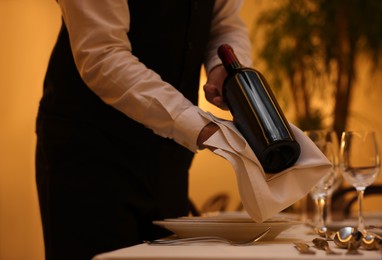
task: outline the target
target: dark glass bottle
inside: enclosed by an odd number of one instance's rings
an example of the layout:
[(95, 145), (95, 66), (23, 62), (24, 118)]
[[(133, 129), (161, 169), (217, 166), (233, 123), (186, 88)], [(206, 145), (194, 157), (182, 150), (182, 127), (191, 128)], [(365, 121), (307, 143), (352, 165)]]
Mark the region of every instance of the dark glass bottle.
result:
[(251, 68), (242, 67), (230, 45), (224, 44), (218, 48), (218, 54), (228, 74), (223, 86), (223, 96), (233, 116), (233, 122), (244, 137), (256, 155), (264, 169), (268, 173), (277, 173), (293, 165), (297, 160), (300, 154), (300, 146), (296, 141), (293, 133), (267, 82), (261, 73)]

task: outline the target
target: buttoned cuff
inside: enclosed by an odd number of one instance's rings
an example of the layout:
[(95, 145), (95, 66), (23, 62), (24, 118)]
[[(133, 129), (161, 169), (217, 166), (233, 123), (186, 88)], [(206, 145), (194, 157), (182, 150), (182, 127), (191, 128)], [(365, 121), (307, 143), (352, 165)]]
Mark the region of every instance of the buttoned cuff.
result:
[(202, 115), (206, 113), (196, 106), (192, 106), (186, 110), (175, 119), (174, 125), (173, 138), (176, 142), (194, 152), (198, 151), (197, 140), (198, 136), (201, 131), (207, 124), (211, 122), (208, 118)]

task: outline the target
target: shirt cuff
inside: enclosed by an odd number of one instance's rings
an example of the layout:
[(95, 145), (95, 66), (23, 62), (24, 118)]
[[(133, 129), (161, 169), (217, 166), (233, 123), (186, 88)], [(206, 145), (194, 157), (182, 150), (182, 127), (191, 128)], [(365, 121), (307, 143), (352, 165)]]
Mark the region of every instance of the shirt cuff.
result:
[(206, 113), (196, 106), (192, 106), (186, 110), (175, 119), (174, 126), (173, 138), (176, 142), (194, 152), (198, 151), (197, 140), (198, 136), (201, 131), (207, 124), (212, 121), (201, 115)]

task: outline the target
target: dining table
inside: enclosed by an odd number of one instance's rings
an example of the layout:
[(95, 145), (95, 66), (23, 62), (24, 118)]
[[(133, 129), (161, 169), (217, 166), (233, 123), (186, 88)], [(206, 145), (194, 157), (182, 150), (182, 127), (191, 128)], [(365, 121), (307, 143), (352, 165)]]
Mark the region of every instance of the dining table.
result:
[[(310, 226), (303, 223), (299, 223), (289, 227), (274, 238), (269, 240), (262, 240), (255, 242), (251, 245), (240, 246), (216, 242), (217, 243), (207, 242), (190, 243), (179, 245), (159, 245), (144, 243), (129, 247), (119, 249), (114, 251), (102, 253), (94, 257), (93, 260), (247, 260), (251, 259), (262, 260), (289, 260), (293, 259), (312, 260), (345, 259), (382, 260), (382, 252), (378, 250), (367, 250), (362, 248), (358, 248), (359, 254), (353, 255), (347, 254), (347, 250), (337, 247), (333, 241), (328, 241), (330, 249), (338, 254), (330, 255), (324, 250), (317, 248), (312, 241), (318, 237)], [(303, 243), (308, 245), (312, 252), (311, 254), (302, 254), (295, 248), (295, 243)]]

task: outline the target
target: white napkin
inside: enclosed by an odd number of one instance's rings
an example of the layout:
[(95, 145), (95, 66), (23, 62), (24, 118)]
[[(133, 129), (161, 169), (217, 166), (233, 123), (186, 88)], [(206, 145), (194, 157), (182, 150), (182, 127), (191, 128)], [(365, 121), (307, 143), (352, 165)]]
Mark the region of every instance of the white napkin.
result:
[(331, 168), (331, 164), (313, 142), (299, 129), (290, 123), (294, 135), (301, 148), (301, 154), (295, 165), (277, 174), (269, 174), (265, 173), (260, 163), (247, 142), (231, 121), (222, 120), (209, 113), (200, 112), (205, 117), (217, 124), (221, 128), (217, 132), (208, 139), (204, 144), (215, 148), (214, 153), (218, 154), (229, 161), (236, 172), (239, 191), (244, 208), (255, 222), (263, 222), (299, 200), (307, 194), (311, 189)]

